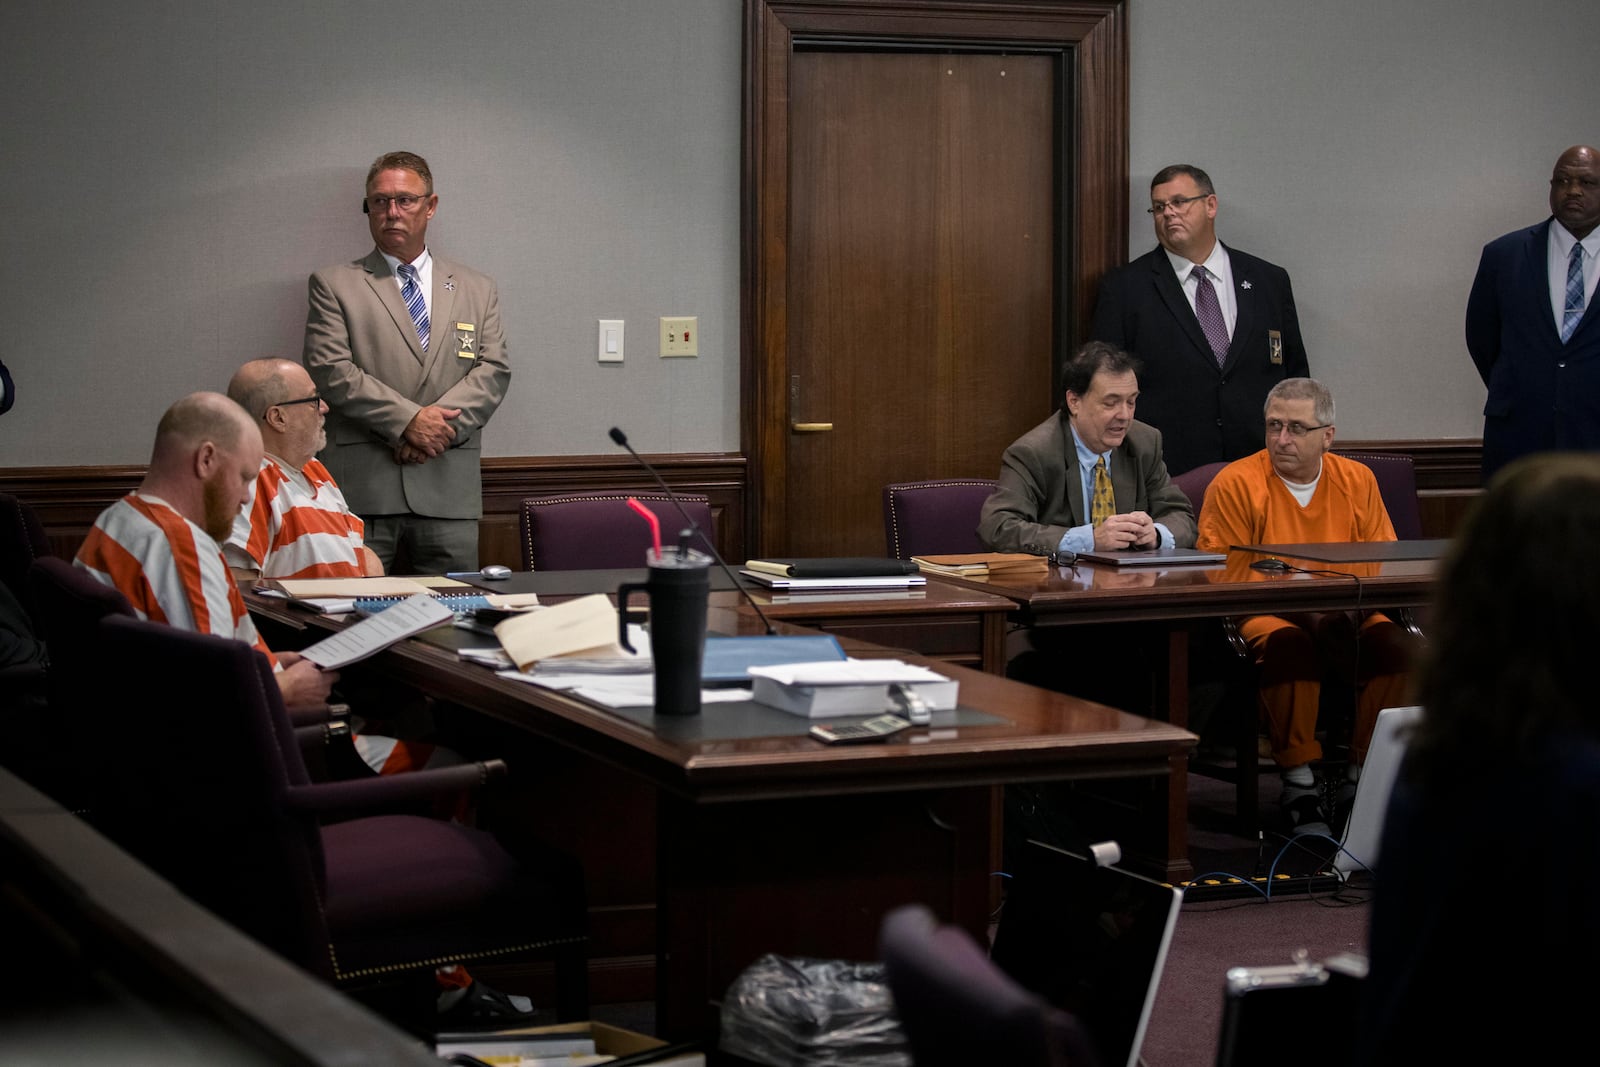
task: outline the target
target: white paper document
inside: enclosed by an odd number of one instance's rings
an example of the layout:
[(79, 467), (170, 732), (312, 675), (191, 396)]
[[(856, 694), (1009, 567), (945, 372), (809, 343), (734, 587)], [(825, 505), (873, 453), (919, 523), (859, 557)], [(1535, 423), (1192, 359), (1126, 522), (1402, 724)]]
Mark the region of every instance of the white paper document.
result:
[(950, 680), (930, 669), (891, 659), (847, 659), (752, 667), (748, 669), (752, 676), (765, 677), (786, 685), (804, 686), (942, 683)]
[[(511, 671), (499, 672), (500, 676), (527, 682), (547, 688), (569, 692), (575, 696), (611, 708), (652, 706), (655, 702), (653, 673), (614, 675), (598, 675), (590, 673), (561, 674), (541, 670), (536, 674)], [(701, 689), (701, 703), (740, 702), (751, 700), (750, 691), (738, 686)]]
[(454, 615), (450, 608), (433, 595), (423, 592), (398, 603), (393, 607), (366, 619), (303, 650), (301, 656), (326, 669), (337, 669), (365, 658), (407, 637), (453, 619)]

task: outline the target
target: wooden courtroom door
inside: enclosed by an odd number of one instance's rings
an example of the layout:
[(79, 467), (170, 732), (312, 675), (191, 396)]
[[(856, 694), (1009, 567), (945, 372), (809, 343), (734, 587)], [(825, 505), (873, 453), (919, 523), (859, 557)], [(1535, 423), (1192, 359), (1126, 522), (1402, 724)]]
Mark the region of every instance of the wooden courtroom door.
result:
[(763, 532), (779, 552), (800, 556), (881, 555), (885, 552), (880, 490), (893, 482), (939, 477), (995, 477), (1003, 448), (1053, 410), (1052, 368), (1056, 331), (1057, 63), (1049, 56), (797, 50), (790, 66), (790, 111), (787, 454), (781, 491), (787, 497), (785, 530)]
[(745, 0), (745, 148), (742, 165), (741, 438), (750, 462), (746, 536), (751, 555), (883, 554), (881, 491), (888, 483), (939, 477), (995, 477), (1003, 448), (1055, 408), (1054, 365), (1077, 342), (1103, 272), (1125, 261), (1127, 224), (1127, 38), (1124, 0)]

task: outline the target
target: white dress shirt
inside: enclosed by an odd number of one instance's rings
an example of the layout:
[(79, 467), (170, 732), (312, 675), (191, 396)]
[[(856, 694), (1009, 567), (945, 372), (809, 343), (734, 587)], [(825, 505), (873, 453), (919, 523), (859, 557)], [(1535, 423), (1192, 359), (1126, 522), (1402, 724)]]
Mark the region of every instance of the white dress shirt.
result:
[[(1212, 284), (1217, 296), (1229, 337), (1233, 335), (1237, 318), (1237, 303), (1230, 259), (1223, 245), (1217, 240), (1208, 258), (1201, 264), (1212, 277)], [(1185, 296), (1192, 310), (1196, 310), (1198, 283), (1194, 270), (1196, 264), (1181, 255), (1166, 250), (1166, 254), (1179, 281)]]

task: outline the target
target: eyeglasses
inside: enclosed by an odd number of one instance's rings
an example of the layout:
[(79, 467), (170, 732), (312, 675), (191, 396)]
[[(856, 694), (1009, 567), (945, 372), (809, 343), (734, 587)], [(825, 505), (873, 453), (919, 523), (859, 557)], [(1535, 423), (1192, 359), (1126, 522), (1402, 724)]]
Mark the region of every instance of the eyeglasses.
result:
[(318, 393), (314, 393), (307, 397), (291, 400), (283, 401), (271, 406), (281, 407), (292, 406), (303, 404), (319, 404), (322, 399)]
[(1036, 543), (1032, 543), (1022, 546), (1022, 551), (1030, 554), (1042, 556), (1046, 559), (1048, 567), (1070, 567), (1076, 575), (1077, 554), (1073, 552), (1061, 552), (1058, 548)]
[(1190, 203), (1206, 199), (1211, 193), (1190, 197), (1175, 197), (1165, 202), (1153, 202), (1146, 213), (1156, 216), (1162, 215), (1169, 209), (1180, 214)]
[(393, 196), (374, 195), (364, 198), (362, 205), (363, 213), (371, 213), (386, 214), (391, 203), (398, 207), (403, 213), (408, 213), (416, 209), (419, 204), (430, 197), (431, 194), (404, 194)]
[(1313, 425), (1308, 426), (1298, 422), (1292, 422), (1286, 423), (1280, 420), (1266, 420), (1265, 427), (1268, 438), (1275, 438), (1285, 431), (1297, 438), (1303, 437), (1313, 431), (1327, 428), (1330, 424)]

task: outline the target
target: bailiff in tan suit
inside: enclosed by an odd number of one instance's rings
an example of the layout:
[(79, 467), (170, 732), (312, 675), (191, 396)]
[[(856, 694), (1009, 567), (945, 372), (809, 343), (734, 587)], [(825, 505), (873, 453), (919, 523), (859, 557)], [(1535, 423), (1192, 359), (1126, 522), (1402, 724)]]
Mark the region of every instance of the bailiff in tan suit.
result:
[[(488, 276), (442, 256), (431, 256), (430, 342), (424, 351), (385, 251), (403, 263), (417, 263), (425, 252), (424, 231), (437, 203), (425, 162), (410, 154), (394, 153), (377, 161), (367, 183), (368, 219), (378, 247), (363, 258), (317, 271), (310, 279), (304, 357), (306, 367), (327, 405), (327, 445), (320, 456), (355, 511), (368, 521), (398, 516), (404, 530), (415, 522), (457, 530), (455, 550), (443, 555), (431, 551), (427, 535), (406, 544), (415, 571), (476, 569), (476, 521), (482, 514), (480, 439), (483, 428), (503, 400), (511, 376), (494, 282)], [(368, 541), (382, 557), (386, 547), (369, 532)], [(389, 545), (385, 566), (393, 568), (397, 545)], [(470, 530), (449, 526), (451, 521), (470, 523)], [(400, 207), (407, 193), (413, 205)]]

